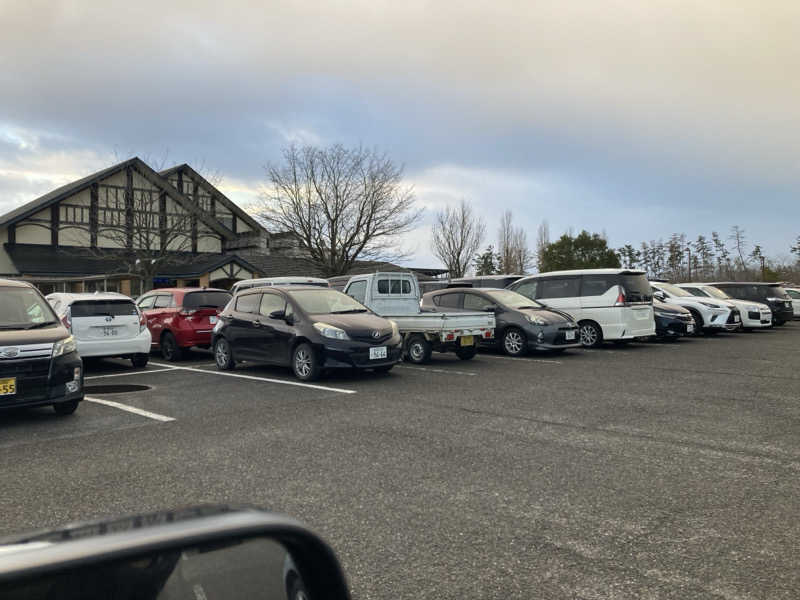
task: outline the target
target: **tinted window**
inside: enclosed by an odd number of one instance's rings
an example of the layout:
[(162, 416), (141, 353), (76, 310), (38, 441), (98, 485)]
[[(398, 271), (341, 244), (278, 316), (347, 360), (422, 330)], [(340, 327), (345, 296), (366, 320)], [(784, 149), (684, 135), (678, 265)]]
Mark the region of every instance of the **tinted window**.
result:
[(471, 310), (482, 311), (493, 304), (495, 304), (493, 300), (485, 298), (476, 294), (466, 293), (464, 296), (464, 303), (463, 305), (464, 309)]
[(154, 308), (162, 308), (169, 307), (172, 302), (172, 295), (160, 295), (156, 297), (154, 304)]
[(321, 314), (359, 312), (369, 312), (363, 305), (344, 293), (328, 288), (320, 288), (313, 290), (295, 290), (288, 292), (293, 300), (297, 303), (302, 310), (310, 314)]
[(224, 308), (230, 300), (232, 295), (227, 292), (215, 291), (206, 291), (202, 292), (192, 292), (185, 294), (183, 301), (183, 307), (190, 309), (205, 308)]
[(792, 290), (786, 290), (786, 292), (791, 298), (796, 299), (800, 299), (800, 292), (799, 292)]
[(411, 286), (409, 281), (404, 279), (382, 279), (378, 281), (378, 294), (407, 294), (411, 293)]
[(355, 281), (348, 287), (347, 294), (352, 297), (358, 301), (363, 303), (365, 301), (367, 281), (363, 280), (360, 281)]
[(441, 307), (452, 308), (460, 308), (461, 304), (461, 298), (462, 294), (458, 293), (454, 293), (450, 294), (445, 294), (440, 296), (436, 296), (434, 300), (438, 300), (437, 305)]
[(246, 295), (238, 296), (236, 302), (236, 311), (244, 313), (257, 313), (261, 295), (257, 293), (252, 293)]
[(537, 285), (537, 280), (532, 280), (524, 282), (513, 288), (512, 292), (514, 291), (522, 295), (532, 299), (536, 297)]
[(582, 279), (581, 296), (600, 296), (604, 294), (614, 286), (618, 285), (620, 281), (618, 275), (608, 274), (604, 275), (599, 274), (595, 275), (584, 275)]
[(129, 300), (91, 300), (89, 301), (77, 301), (72, 304), (70, 310), (72, 318), (105, 316), (123, 316), (136, 315), (137, 311), (133, 302)]
[(29, 288), (6, 287), (0, 289), (0, 328), (10, 329), (57, 320), (49, 304), (36, 290)]
[(618, 276), (620, 285), (623, 287), (627, 301), (632, 302), (648, 302), (652, 300), (652, 294), (650, 282), (644, 274), (622, 274)]
[(143, 298), (138, 302), (138, 306), (143, 310), (152, 308), (154, 304), (156, 297), (154, 296), (148, 296)]
[(262, 295), (260, 307), (260, 315), (269, 316), (271, 312), (284, 310), (286, 302), (282, 296), (275, 294), (270, 294), (266, 293)]
[(687, 287), (683, 286), (682, 290), (683, 289), (691, 293), (692, 295), (701, 297), (704, 296), (709, 296), (698, 288), (694, 287)]
[(540, 280), (538, 288), (538, 298), (545, 299), (552, 298), (575, 297), (579, 296), (580, 278), (576, 277), (570, 278), (548, 278)]

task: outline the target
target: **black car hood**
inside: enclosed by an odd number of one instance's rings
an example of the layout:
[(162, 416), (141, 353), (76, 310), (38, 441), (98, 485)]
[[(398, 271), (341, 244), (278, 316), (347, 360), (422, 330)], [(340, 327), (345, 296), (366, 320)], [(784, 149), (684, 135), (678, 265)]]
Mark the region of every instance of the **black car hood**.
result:
[(654, 311), (663, 312), (663, 313), (680, 314), (684, 315), (687, 314), (692, 314), (689, 310), (681, 306), (668, 303), (654, 303), (653, 306)]
[(559, 325), (566, 323), (571, 323), (575, 322), (566, 314), (552, 309), (541, 308), (543, 309), (518, 309), (519, 312), (527, 316), (537, 317), (546, 321), (548, 324)]
[(323, 322), (343, 330), (349, 334), (358, 336), (364, 334), (369, 335), (374, 331), (378, 331), (383, 335), (391, 332), (391, 325), (387, 319), (378, 316), (371, 313), (353, 313), (349, 314), (314, 314), (309, 316), (316, 322)]
[(69, 332), (60, 324), (39, 329), (25, 330), (6, 330), (0, 329), (0, 347), (15, 346), (51, 343), (68, 337)]

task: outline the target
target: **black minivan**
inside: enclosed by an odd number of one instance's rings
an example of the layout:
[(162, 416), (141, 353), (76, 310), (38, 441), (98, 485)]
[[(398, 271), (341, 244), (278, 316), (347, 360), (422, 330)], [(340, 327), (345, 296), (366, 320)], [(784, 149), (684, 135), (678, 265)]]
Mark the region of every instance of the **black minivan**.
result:
[(74, 413), (83, 397), (83, 369), (74, 338), (59, 320), (47, 301), (35, 287), (25, 282), (0, 279), (0, 409), (52, 405), (58, 414), (65, 415)]
[(355, 369), (369, 369), (387, 373), (402, 357), (402, 340), (396, 323), (376, 315), (354, 299), (334, 289), (318, 287), (294, 286), (284, 287), (256, 288), (240, 292), (229, 303), (220, 315), (213, 332), (212, 343), (217, 367), (222, 370), (232, 370), (238, 360), (269, 363), (291, 367), (296, 377), (303, 381), (316, 380), (325, 370), (342, 368)]
[(793, 307), (791, 298), (780, 284), (764, 282), (719, 282), (707, 284), (722, 290), (732, 298), (736, 299), (753, 301), (767, 304), (772, 311), (773, 319), (773, 325), (779, 326), (793, 319)]

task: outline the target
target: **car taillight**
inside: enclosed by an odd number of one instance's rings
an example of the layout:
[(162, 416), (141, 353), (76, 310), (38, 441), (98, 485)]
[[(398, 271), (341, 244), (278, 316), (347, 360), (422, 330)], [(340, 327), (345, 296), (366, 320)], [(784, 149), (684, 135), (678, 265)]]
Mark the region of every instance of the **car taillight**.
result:
[(615, 305), (617, 307), (626, 306), (626, 298), (624, 292), (625, 291), (620, 290)]
[(72, 333), (71, 314), (71, 310), (68, 308), (61, 320), (64, 326), (68, 329), (70, 333)]
[(139, 323), (140, 333), (144, 331), (147, 327), (147, 321), (145, 316), (142, 311), (138, 311), (139, 317)]

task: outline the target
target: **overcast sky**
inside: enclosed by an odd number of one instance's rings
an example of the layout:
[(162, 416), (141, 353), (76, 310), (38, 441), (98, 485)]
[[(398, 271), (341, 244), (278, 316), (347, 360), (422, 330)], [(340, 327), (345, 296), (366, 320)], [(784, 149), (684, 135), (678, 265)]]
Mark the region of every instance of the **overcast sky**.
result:
[(223, 191), (244, 207), (258, 197), (266, 163), (277, 160), (289, 142), (361, 144), (382, 149), (401, 164), (427, 214), (425, 224), (405, 241), (419, 267), (438, 264), (430, 253), (429, 224), (434, 212), (465, 197), (474, 203), (494, 239), (501, 211), (510, 208), (533, 242), (537, 225), (546, 218), (554, 238), (568, 228), (606, 232), (613, 247), (685, 232), (691, 237), (716, 230), (726, 235), (735, 223), (772, 256), (787, 255), (800, 226), (800, 2), (639, 0), (483, 2), (410, 1), (310, 2), (149, 2), (0, 0), (0, 212), (6, 211), (67, 182), (134, 154), (171, 164), (185, 162), (221, 173)]

